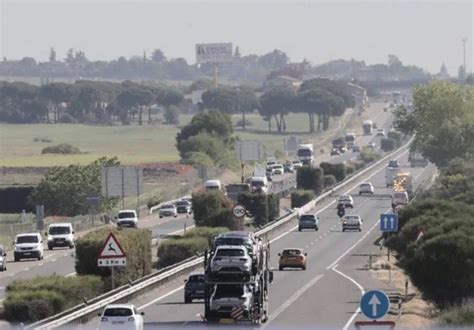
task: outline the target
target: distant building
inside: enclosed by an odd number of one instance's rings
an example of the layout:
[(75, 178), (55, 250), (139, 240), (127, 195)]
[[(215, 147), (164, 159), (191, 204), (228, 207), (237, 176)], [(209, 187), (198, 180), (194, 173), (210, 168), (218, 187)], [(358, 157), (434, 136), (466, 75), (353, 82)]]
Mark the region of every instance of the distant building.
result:
[(296, 89), (300, 87), (302, 83), (302, 80), (287, 76), (279, 76), (272, 78), (265, 81), (263, 85), (265, 89), (278, 88), (292, 88)]
[(352, 95), (354, 96), (356, 104), (356, 108), (360, 108), (368, 105), (369, 102), (367, 94), (367, 89), (361, 86), (352, 83), (348, 83), (348, 87)]

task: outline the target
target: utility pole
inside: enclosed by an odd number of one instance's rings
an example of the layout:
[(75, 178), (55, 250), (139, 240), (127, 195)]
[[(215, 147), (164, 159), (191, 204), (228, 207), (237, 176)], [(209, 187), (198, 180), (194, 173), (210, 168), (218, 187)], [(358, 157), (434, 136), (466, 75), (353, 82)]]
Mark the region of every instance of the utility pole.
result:
[(463, 38), (462, 40), (463, 46), (463, 63), (464, 73), (464, 77), (462, 78), (466, 78), (467, 74), (466, 61), (466, 46), (467, 38)]

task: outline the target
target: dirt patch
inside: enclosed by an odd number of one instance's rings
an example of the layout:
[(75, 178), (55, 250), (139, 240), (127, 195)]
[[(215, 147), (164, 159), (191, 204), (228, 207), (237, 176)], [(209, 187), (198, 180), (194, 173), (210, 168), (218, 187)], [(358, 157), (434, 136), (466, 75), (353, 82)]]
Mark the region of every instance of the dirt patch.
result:
[[(387, 252), (385, 249), (380, 256), (376, 257), (369, 272), (373, 277), (382, 282), (388, 283), (403, 298), (402, 309), (402, 314), (400, 318), (398, 316), (397, 304), (392, 304), (392, 308), (390, 313), (387, 318), (396, 322), (398, 327), (406, 329), (429, 329), (434, 323), (434, 318), (437, 314), (436, 309), (432, 304), (422, 299), (420, 291), (413, 285), (403, 270), (397, 266), (397, 260), (394, 254), (390, 254), (390, 261), (387, 260)], [(406, 284), (408, 284), (407, 288), (406, 292)]]

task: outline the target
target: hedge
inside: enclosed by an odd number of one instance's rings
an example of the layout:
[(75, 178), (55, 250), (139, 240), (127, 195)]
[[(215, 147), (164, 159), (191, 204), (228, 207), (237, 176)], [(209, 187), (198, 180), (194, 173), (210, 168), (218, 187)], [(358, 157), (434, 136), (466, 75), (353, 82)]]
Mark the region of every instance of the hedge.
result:
[[(116, 285), (126, 284), (128, 280), (134, 280), (151, 273), (152, 267), (151, 244), (151, 231), (147, 229), (122, 229), (124, 230), (103, 228), (78, 239), (76, 243), (76, 260), (75, 267), (77, 274), (85, 275), (87, 274), (94, 275), (98, 275), (106, 278), (110, 278), (110, 269), (107, 267), (97, 267), (97, 257), (104, 242), (110, 232), (113, 232), (127, 256), (127, 265), (124, 267), (115, 267), (115, 275)], [(108, 281), (109, 285), (112, 282)]]
[(333, 175), (338, 182), (344, 180), (346, 176), (346, 168), (344, 163), (333, 164), (325, 162), (321, 162), (320, 166), (323, 171), (324, 175)]
[(334, 175), (324, 175), (323, 177), (324, 187), (327, 188), (332, 186), (336, 184), (337, 182), (337, 181)]
[(321, 168), (315, 168), (308, 166), (304, 166), (297, 170), (297, 189), (308, 190), (313, 190), (318, 196), (322, 192), (323, 188), (323, 172)]
[(48, 277), (38, 277), (26, 280), (15, 280), (7, 286), (6, 292), (7, 294), (4, 303), (4, 315), (5, 319), (11, 322), (32, 322), (49, 317), (82, 302), (85, 297), (89, 299), (104, 293), (104, 284), (100, 277), (94, 276), (77, 276), (68, 278), (61, 276), (50, 276)]
[(196, 192), (192, 194), (192, 201), (194, 218), (196, 226), (219, 227), (228, 227), (229, 229), (236, 230), (242, 229), (243, 224), (242, 221), (236, 221), (232, 213), (233, 202), (220, 191), (213, 191), (211, 192)]
[(53, 146), (50, 146), (43, 148), (41, 153), (44, 154), (81, 154), (81, 153), (80, 149), (69, 144), (64, 143), (62, 144), (57, 145)]
[(380, 152), (377, 151), (369, 148), (363, 148), (360, 153), (361, 160), (365, 163), (371, 163), (381, 158), (381, 156)]
[(248, 213), (253, 219), (256, 225), (259, 226), (265, 225), (265, 224), (274, 220), (279, 217), (279, 199), (278, 195), (261, 193), (253, 193), (247, 192), (239, 195), (239, 203), (245, 206)]
[(390, 138), (382, 138), (381, 141), (381, 149), (386, 152), (388, 152), (393, 150), (396, 148), (397, 144), (395, 140)]
[(310, 190), (299, 190), (295, 192), (292, 192), (291, 197), (291, 207), (294, 208), (300, 207), (306, 204), (312, 200), (316, 198), (314, 191)]
[(440, 317), (442, 327), (443, 326), (454, 326), (458, 327), (465, 326), (466, 328), (474, 324), (474, 304), (473, 302), (451, 308), (444, 313)]
[(389, 138), (395, 140), (395, 143), (397, 148), (401, 146), (403, 142), (402, 134), (400, 132), (394, 131), (389, 131), (387, 134), (387, 138)]
[(165, 240), (159, 245), (157, 254), (158, 258), (158, 262), (157, 264), (158, 268), (162, 268), (186, 259), (204, 251), (209, 248), (214, 237), (223, 232), (228, 231), (228, 228), (222, 227), (215, 228), (203, 227), (194, 228), (186, 233), (182, 237), (172, 238)]

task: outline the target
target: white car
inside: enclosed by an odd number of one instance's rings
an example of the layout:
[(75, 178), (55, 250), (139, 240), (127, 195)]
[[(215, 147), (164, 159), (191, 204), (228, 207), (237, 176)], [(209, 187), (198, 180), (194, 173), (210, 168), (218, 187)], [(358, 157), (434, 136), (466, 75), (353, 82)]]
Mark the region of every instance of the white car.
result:
[(274, 175), (279, 175), (284, 174), (284, 166), (280, 164), (275, 164), (277, 165), (273, 165), (272, 167), (274, 171)]
[(159, 213), (159, 217), (162, 218), (165, 216), (170, 216), (177, 217), (177, 209), (175, 205), (171, 204), (165, 204), (160, 207)]
[(5, 271), (7, 270), (6, 259), (7, 254), (6, 253), (3, 247), (3, 246), (0, 245), (0, 271)]
[(369, 182), (364, 182), (366, 183), (361, 183), (359, 189), (359, 195), (365, 194), (367, 193), (372, 195), (373, 193), (374, 195), (374, 186)]
[(211, 261), (210, 267), (212, 276), (232, 274), (241, 275), (245, 278), (251, 276), (252, 266), (252, 259), (248, 252), (247, 248), (245, 246), (241, 246), (221, 245), (223, 246), (218, 246)]
[(342, 222), (342, 231), (344, 232), (348, 230), (356, 230), (361, 231), (362, 224), (362, 220), (360, 216), (358, 215), (347, 215), (343, 217)]
[(137, 214), (135, 210), (121, 210), (116, 218), (117, 222), (117, 226), (122, 227), (134, 227), (136, 228), (138, 224), (138, 218)]
[(48, 227), (48, 231), (46, 232), (48, 249), (51, 250), (55, 247), (65, 247), (74, 248), (75, 244), (74, 230), (71, 223), (55, 223), (57, 224), (52, 224)]
[(243, 310), (244, 316), (248, 316), (251, 310), (252, 303), (251, 303), (253, 296), (252, 291), (247, 285), (235, 284), (217, 284), (210, 300), (210, 312), (217, 318), (230, 318), (231, 311), (235, 308), (240, 308)]
[(385, 136), (385, 130), (383, 129), (378, 129), (376, 135), (377, 136)]
[(369, 142), (367, 145), (368, 148), (375, 149), (377, 145), (376, 144), (375, 142)]
[(16, 262), (22, 259), (31, 259), (35, 258), (42, 261), (44, 254), (43, 239), (39, 233), (27, 233), (25, 234), (20, 234), (16, 236), (14, 244), (14, 261)]
[(337, 204), (343, 204), (345, 208), (346, 207), (352, 208), (354, 207), (354, 203), (353, 199), (351, 195), (341, 195), (337, 200)]
[(407, 192), (405, 191), (399, 191), (397, 192), (393, 192), (392, 197), (392, 207), (394, 207), (400, 205), (407, 205), (409, 201), (409, 197)]
[(129, 329), (142, 330), (144, 327), (143, 312), (139, 313), (134, 305), (128, 304), (112, 304), (106, 306), (104, 310), (101, 314), (98, 314), (100, 320), (99, 329)]
[(293, 168), (296, 169), (301, 168), (303, 165), (303, 163), (299, 160), (294, 160), (293, 162), (292, 160)]

